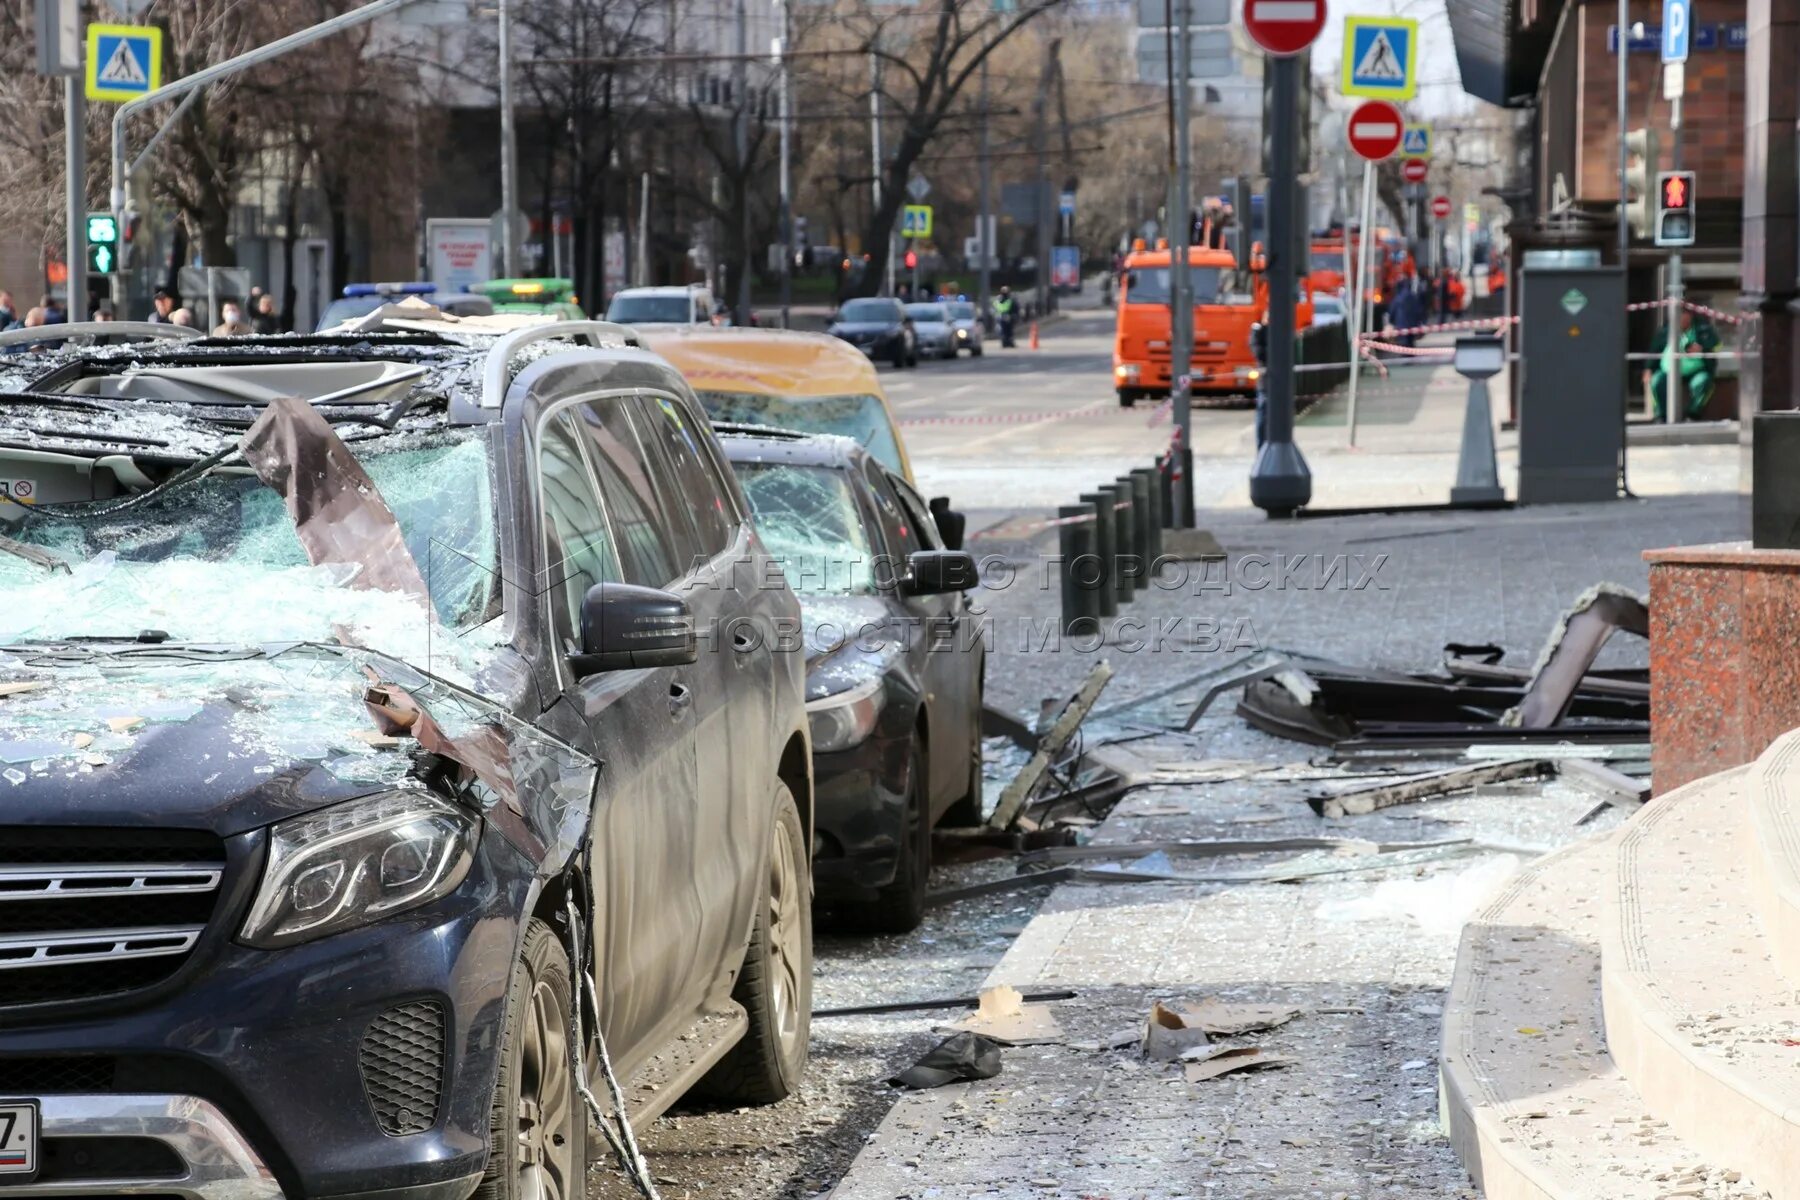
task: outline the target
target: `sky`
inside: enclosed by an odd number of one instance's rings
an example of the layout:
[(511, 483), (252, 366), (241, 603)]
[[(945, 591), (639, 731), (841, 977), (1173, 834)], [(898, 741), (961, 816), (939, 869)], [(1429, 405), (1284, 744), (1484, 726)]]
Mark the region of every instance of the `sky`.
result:
[(1313, 72), (1326, 79), (1335, 92), (1339, 76), (1343, 46), (1343, 18), (1347, 15), (1407, 16), (1420, 21), (1421, 47), (1419, 58), (1420, 86), (1417, 98), (1405, 107), (1420, 116), (1440, 116), (1468, 110), (1478, 102), (1462, 91), (1445, 5), (1456, 0), (1328, 0), (1329, 15), (1326, 26), (1313, 48)]

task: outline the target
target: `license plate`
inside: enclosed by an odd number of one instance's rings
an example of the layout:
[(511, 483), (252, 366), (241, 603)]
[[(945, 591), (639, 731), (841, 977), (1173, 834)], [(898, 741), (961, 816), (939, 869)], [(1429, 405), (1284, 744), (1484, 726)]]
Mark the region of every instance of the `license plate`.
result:
[(38, 1169), (39, 1112), (36, 1102), (0, 1102), (0, 1183), (34, 1176)]

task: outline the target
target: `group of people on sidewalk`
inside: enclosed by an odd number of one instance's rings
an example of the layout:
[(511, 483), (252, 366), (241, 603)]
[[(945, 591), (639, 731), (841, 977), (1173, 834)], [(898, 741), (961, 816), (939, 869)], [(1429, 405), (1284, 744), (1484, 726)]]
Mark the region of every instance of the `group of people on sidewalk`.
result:
[[(251, 289), (248, 312), (237, 300), (224, 300), (220, 306), (219, 321), (212, 331), (214, 337), (280, 333), (283, 323), (273, 295), (259, 286)], [(68, 323), (71, 319), (65, 302), (49, 294), (44, 294), (38, 304), (20, 312), (11, 292), (0, 287), (0, 331)], [(153, 310), (148, 319), (151, 323), (196, 326), (198, 319), (193, 310), (182, 305), (180, 296), (170, 288), (158, 287), (153, 295)], [(85, 319), (94, 322), (109, 322), (117, 319), (111, 301), (97, 300), (91, 302)]]

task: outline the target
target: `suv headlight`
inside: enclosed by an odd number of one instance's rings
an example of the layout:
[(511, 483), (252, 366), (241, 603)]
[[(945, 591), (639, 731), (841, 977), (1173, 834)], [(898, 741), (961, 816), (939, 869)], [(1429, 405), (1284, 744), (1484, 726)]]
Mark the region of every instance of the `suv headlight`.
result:
[(476, 817), (454, 804), (424, 791), (405, 790), (378, 794), (275, 824), (270, 831), (269, 857), (260, 888), (240, 935), (243, 942), (262, 948), (280, 947), (364, 925), (438, 899), (458, 887), (468, 872), (477, 829)]
[(829, 752), (847, 749), (861, 743), (871, 734), (885, 705), (885, 679), (879, 677), (844, 692), (809, 702), (807, 706), (813, 750), (817, 752)]

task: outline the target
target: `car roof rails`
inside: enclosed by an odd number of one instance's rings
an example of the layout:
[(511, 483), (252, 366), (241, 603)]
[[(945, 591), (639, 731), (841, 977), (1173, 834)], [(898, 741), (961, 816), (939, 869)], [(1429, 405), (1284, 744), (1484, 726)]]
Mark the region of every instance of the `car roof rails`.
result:
[(561, 321), (529, 326), (500, 336), (487, 353), (483, 369), (480, 405), (486, 408), (499, 408), (511, 379), (510, 366), (515, 355), (526, 346), (537, 342), (557, 340), (583, 342), (594, 348), (619, 347), (643, 350), (643, 344), (631, 327), (611, 322), (587, 320), (583, 321)]
[(0, 347), (24, 345), (48, 341), (66, 341), (84, 345), (102, 341), (196, 340), (206, 336), (204, 331), (196, 328), (165, 323), (112, 321), (99, 322), (60, 323), (0, 331)]

